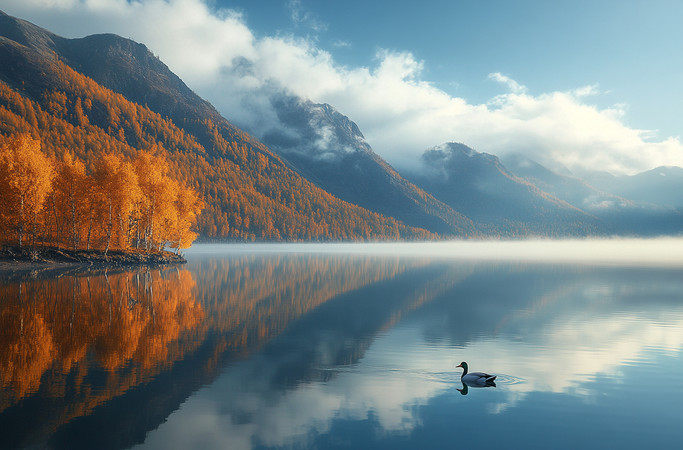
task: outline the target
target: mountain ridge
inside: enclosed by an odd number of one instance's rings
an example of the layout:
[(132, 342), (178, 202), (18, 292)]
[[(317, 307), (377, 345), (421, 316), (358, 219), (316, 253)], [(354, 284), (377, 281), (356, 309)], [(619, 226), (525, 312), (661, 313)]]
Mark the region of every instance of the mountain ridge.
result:
[(428, 149), (423, 153), (421, 161), (424, 166), (410, 174), (411, 180), (443, 202), (462, 212), (492, 233), (513, 237), (524, 235), (570, 236), (600, 234), (605, 233), (605, 225), (594, 216), (540, 189), (535, 185), (512, 174), (496, 156), (477, 151), (462, 143), (449, 142)]
[[(556, 173), (529, 159), (518, 155), (509, 155), (503, 160), (513, 173), (575, 206), (580, 208), (599, 218), (610, 226), (612, 232), (622, 235), (640, 235), (647, 236), (665, 234), (680, 234), (683, 229), (683, 208), (677, 206), (676, 201), (683, 202), (683, 197), (678, 193), (683, 192), (683, 169), (677, 168), (669, 172), (675, 176), (665, 181), (673, 185), (668, 188), (647, 182), (643, 183), (639, 180), (658, 174), (662, 169), (658, 168), (628, 177), (621, 176), (594, 174), (586, 179)], [(625, 184), (621, 184), (614, 180), (621, 180)]]
[(300, 173), (323, 189), (344, 200), (381, 214), (395, 218), (409, 225), (422, 227), (436, 233), (447, 235), (472, 236), (477, 233), (475, 224), (468, 218), (410, 182), (373, 151), (356, 124), (329, 104), (318, 104), (292, 96), (279, 96), (272, 101), (281, 123), (267, 131), (259, 138), (292, 165)]

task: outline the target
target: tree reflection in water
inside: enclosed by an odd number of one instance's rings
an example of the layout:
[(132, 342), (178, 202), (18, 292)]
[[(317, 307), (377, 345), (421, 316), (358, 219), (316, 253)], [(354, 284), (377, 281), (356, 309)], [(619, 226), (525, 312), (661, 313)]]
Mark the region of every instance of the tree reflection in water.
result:
[[(69, 377), (69, 389), (84, 396), (76, 415), (83, 414), (96, 405), (150, 378), (178, 357), (185, 350), (173, 346), (182, 332), (197, 326), (203, 316), (203, 309), (195, 297), (195, 283), (189, 270), (173, 269), (141, 269), (133, 271), (104, 271), (86, 272), (78, 275), (39, 279), (17, 277), (9, 283), (0, 284), (0, 345), (0, 385), (3, 389), (0, 405), (1, 411), (39, 389), (53, 397), (62, 397), (67, 386), (65, 379)], [(93, 369), (103, 370), (105, 380), (92, 381), (85, 376)]]
[[(248, 356), (289, 329), (292, 335), (272, 348), (284, 355), (274, 363), (287, 368), (292, 359), (297, 361), (297, 371), (278, 371), (272, 383), (287, 389), (307, 379), (329, 376), (329, 372), (320, 370), (321, 364), (352, 363), (361, 357), (373, 335), (394, 325), (405, 313), (434, 298), (467, 274), (428, 268), (430, 259), (315, 255), (244, 255), (203, 258), (183, 268), (150, 269), (16, 277), (0, 281), (0, 345), (7, 350), (0, 357), (0, 428), (14, 431), (0, 436), (0, 447), (42, 446), (47, 443), (54, 448), (90, 448), (99, 443), (111, 447), (129, 447), (148, 431), (157, 428), (186, 398), (202, 386), (209, 385), (228, 363)], [(322, 340), (334, 355), (329, 362), (310, 357)], [(420, 278), (424, 269), (430, 274), (428, 283)], [(332, 336), (343, 336), (340, 342), (328, 342)], [(298, 334), (308, 329), (307, 338)]]

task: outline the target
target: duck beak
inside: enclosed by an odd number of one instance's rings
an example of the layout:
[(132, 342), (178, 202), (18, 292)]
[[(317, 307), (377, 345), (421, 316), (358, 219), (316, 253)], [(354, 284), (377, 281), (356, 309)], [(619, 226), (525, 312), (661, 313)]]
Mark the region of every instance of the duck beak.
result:
[(462, 364), (460, 364), (455, 367), (462, 367)]

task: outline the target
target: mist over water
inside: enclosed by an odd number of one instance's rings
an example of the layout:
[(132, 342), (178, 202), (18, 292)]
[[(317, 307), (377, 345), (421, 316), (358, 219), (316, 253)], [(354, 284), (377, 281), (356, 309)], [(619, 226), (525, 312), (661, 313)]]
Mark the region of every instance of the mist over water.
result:
[(683, 266), (683, 237), (646, 238), (570, 239), (563, 240), (545, 239), (501, 240), (461, 240), (430, 242), (382, 242), (360, 243), (261, 243), (239, 244), (197, 244), (187, 251), (187, 256), (202, 255), (214, 253), (284, 253), (391, 255), (406, 257), (428, 257), (469, 260), (474, 261), (515, 261), (578, 264), (645, 266), (662, 266), (679, 267)]

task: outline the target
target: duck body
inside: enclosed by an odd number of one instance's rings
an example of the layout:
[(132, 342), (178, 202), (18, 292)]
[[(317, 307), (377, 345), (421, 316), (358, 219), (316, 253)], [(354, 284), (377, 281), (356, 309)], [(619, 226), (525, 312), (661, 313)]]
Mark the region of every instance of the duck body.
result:
[(456, 367), (463, 367), (463, 372), (461, 376), (461, 380), (463, 384), (472, 387), (488, 387), (486, 386), (496, 387), (495, 383), (496, 375), (492, 375), (482, 372), (468, 372), (468, 366), (466, 362), (460, 362), (462, 363)]

